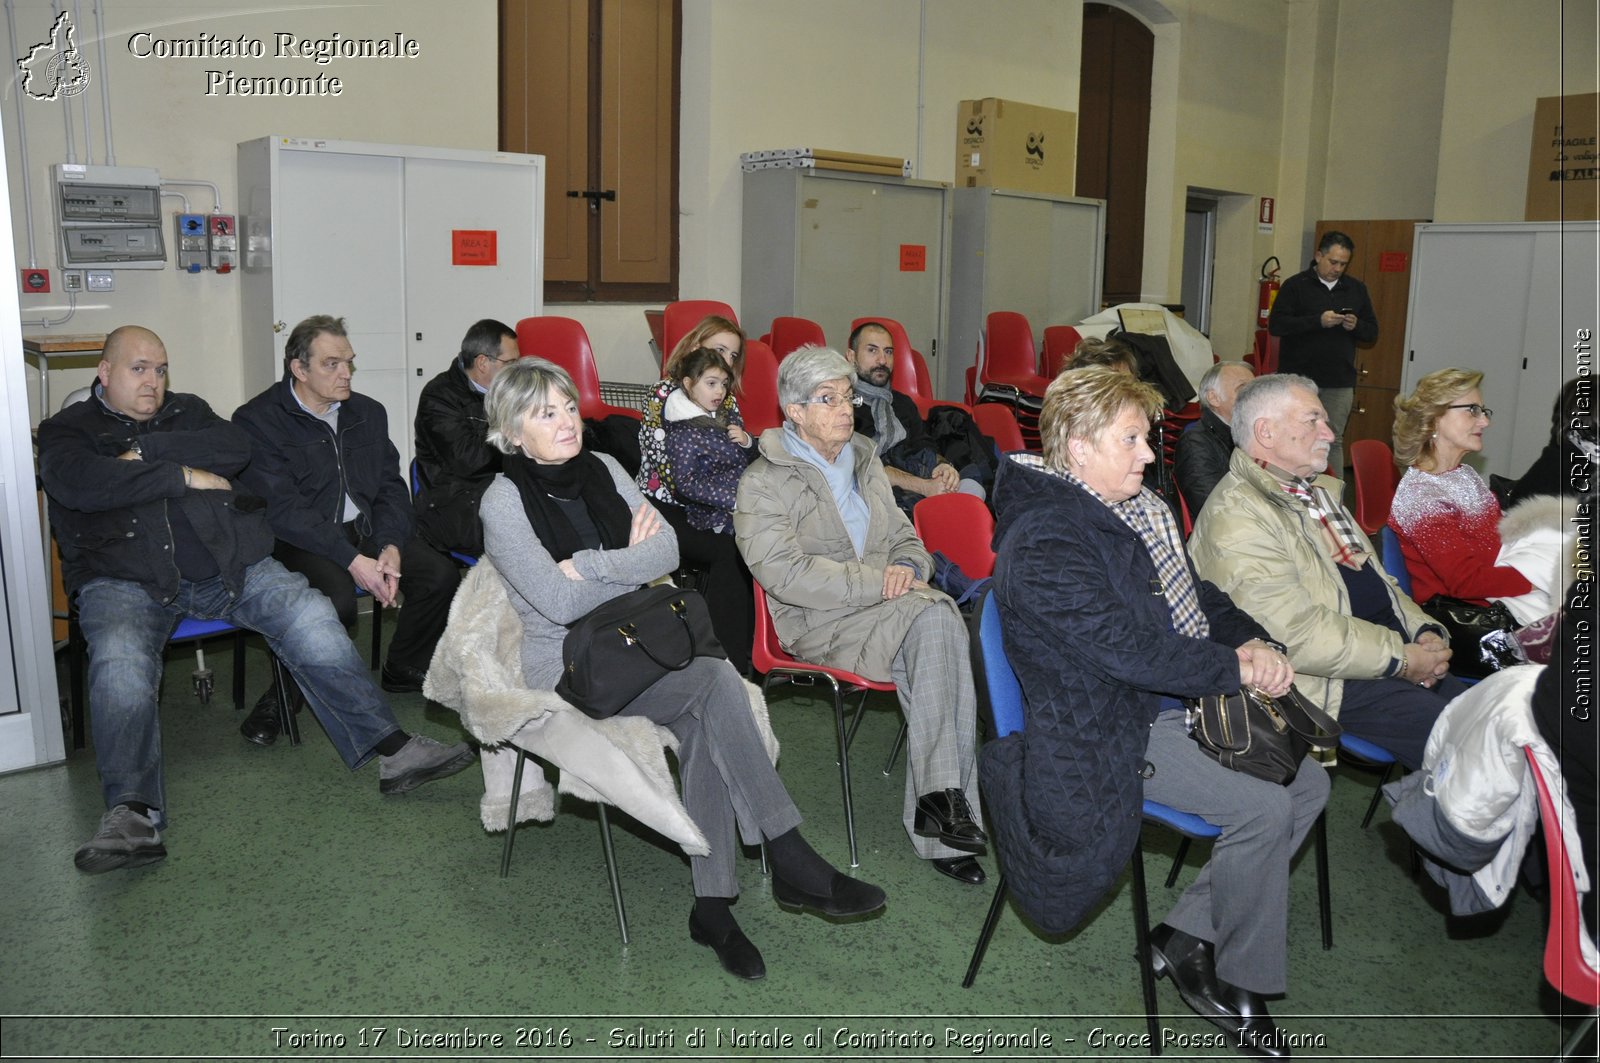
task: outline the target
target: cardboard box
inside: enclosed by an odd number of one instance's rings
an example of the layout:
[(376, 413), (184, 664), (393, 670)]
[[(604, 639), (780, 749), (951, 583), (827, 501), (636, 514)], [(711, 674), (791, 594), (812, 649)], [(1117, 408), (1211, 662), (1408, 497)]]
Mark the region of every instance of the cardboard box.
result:
[(1600, 135), (1600, 93), (1538, 98), (1536, 105), (1526, 198), (1525, 221), (1600, 221), (1600, 160), (1597, 156), (1597, 139)]
[(961, 187), (989, 187), (1066, 196), (1075, 194), (1077, 117), (1075, 113), (995, 98), (962, 101), (958, 107), (956, 186)]

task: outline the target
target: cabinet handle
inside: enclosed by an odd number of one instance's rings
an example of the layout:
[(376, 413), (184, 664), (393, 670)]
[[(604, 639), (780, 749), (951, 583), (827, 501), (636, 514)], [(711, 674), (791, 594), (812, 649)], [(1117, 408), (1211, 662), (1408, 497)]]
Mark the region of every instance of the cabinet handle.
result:
[(1369, 371), (1364, 365), (1359, 368), (1359, 373), (1361, 376), (1365, 376), (1369, 375)]

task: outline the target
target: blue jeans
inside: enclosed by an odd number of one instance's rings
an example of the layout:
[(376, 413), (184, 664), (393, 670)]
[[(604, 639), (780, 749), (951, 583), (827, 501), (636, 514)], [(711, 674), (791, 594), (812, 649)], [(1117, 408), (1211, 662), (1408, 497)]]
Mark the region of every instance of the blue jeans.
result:
[(383, 738), (401, 730), (325, 596), (310, 589), (306, 580), (268, 557), (247, 567), (240, 595), (232, 597), (219, 576), (199, 582), (181, 581), (177, 597), (164, 606), (135, 582), (110, 578), (92, 579), (77, 592), (79, 621), (89, 652), (89, 702), (97, 764), (107, 808), (131, 800), (165, 810), (158, 700), (165, 643), (183, 616), (224, 620), (260, 633), (297, 682), (340, 756), (353, 771), (367, 761)]

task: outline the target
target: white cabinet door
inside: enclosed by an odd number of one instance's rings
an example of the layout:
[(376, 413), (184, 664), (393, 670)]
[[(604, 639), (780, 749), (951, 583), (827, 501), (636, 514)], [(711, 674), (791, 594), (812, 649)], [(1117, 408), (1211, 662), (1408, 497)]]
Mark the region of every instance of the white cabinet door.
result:
[[(422, 387), (449, 364), (469, 326), (483, 318), (497, 319), (513, 327), (520, 318), (542, 314), (542, 168), (443, 158), (409, 158), (405, 160), (404, 213), (407, 381), (410, 409), (414, 409)], [(488, 264), (484, 237), (469, 234), (493, 233), (493, 262)]]
[(1594, 328), (1596, 304), (1596, 234), (1600, 227), (1592, 223), (1488, 223), (1417, 226), (1401, 391), (1408, 394), (1422, 376), (1446, 367), (1477, 369), (1485, 374), (1483, 393), (1497, 414), (1481, 454), (1471, 461), (1481, 470), (1515, 478), (1527, 469), (1549, 438), (1551, 409), (1562, 382), (1576, 372), (1577, 362), (1571, 347), (1579, 327)]

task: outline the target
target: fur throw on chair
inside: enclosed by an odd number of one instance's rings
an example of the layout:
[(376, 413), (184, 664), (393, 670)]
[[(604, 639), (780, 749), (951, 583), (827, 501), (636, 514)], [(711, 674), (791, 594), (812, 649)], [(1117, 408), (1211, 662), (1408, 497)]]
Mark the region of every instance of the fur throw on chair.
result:
[[(425, 696), (458, 712), (467, 730), (483, 744), (481, 760), (486, 784), (479, 811), (486, 831), (506, 830), (518, 747), (559, 769), (559, 791), (579, 799), (609, 803), (679, 844), (690, 856), (708, 853), (707, 843), (682, 803), (662, 749), (678, 745), (670, 731), (643, 718), (624, 716), (595, 721), (551, 692), (526, 688), (521, 673), (522, 625), (509, 601), (502, 579), (489, 561), (481, 560), (466, 576), (451, 605), (447, 628), (436, 649), (424, 686)], [(517, 821), (554, 819), (555, 798), (540, 764), (524, 769)], [(776, 763), (779, 748), (769, 723), (766, 705), (759, 689), (747, 682), (745, 688), (768, 755)]]

